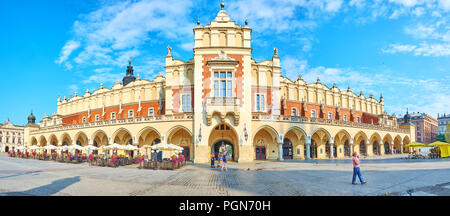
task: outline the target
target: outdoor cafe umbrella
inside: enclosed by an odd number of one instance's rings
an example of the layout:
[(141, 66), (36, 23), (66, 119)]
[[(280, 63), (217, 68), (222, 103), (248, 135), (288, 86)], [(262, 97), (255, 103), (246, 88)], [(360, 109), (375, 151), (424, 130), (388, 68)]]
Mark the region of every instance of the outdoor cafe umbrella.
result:
[(411, 143), (404, 146), (407, 147), (427, 147), (427, 145), (422, 143), (414, 142)]
[(42, 148), (35, 145), (32, 146), (28, 149), (31, 150), (38, 150)]
[(441, 157), (444, 158), (450, 156), (450, 143), (443, 142), (439, 141), (435, 141), (437, 142), (434, 142), (428, 145), (429, 146), (438, 146), (440, 147)]
[(168, 144), (169, 146), (179, 151), (184, 150), (184, 148), (173, 144)]
[(107, 150), (114, 149), (124, 149), (124, 146), (116, 143), (112, 143), (114, 144), (108, 145), (105, 147), (103, 148)]
[(92, 150), (97, 150), (99, 149), (95, 146), (91, 145), (86, 145), (88, 146), (85, 146), (81, 149), (86, 151), (90, 152), (88, 153), (90, 154)]
[(450, 145), (450, 143), (443, 142), (439, 141), (438, 141), (431, 143), (426, 146), (446, 146)]
[(138, 147), (137, 147), (133, 145), (127, 144), (129, 145), (127, 145), (123, 148), (126, 150), (138, 150)]
[(46, 150), (53, 150), (57, 149), (57, 147), (53, 145), (48, 145), (43, 148)]

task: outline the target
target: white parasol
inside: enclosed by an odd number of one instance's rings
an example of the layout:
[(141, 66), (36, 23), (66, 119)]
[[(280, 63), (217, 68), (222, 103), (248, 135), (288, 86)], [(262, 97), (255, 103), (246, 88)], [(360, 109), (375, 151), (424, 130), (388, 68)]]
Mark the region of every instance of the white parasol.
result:
[(28, 149), (31, 150), (38, 150), (42, 148), (35, 145), (32, 146)]
[(123, 148), (126, 150), (138, 150), (139, 148), (133, 145), (128, 144), (129, 145), (127, 145)]
[(105, 147), (103, 148), (107, 150), (114, 149), (124, 149), (124, 146), (122, 145), (116, 144), (118, 143), (114, 143), (110, 145), (108, 145)]
[(43, 148), (46, 150), (53, 150), (57, 149), (57, 147), (53, 145), (48, 145)]
[(87, 145), (89, 146), (85, 146), (81, 149), (84, 150), (88, 151), (93, 150), (98, 150), (98, 148), (92, 145)]

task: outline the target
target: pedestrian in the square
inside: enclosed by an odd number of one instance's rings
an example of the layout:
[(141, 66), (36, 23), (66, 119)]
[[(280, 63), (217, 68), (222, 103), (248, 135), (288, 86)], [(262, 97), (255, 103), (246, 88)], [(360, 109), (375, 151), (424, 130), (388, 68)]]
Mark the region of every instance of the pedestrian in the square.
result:
[(227, 160), (226, 156), (227, 158), (227, 153), (224, 153), (222, 156), (222, 163), (223, 161), (222, 165), (223, 164), (221, 168), (222, 172), (225, 167), (225, 171), (227, 171)]
[(355, 153), (354, 151), (352, 160), (353, 164), (353, 175), (352, 184), (356, 184), (356, 176), (357, 174), (360, 181), (362, 185), (368, 182), (365, 182), (361, 174), (360, 165), (360, 161), (358, 157), (356, 151)]
[(215, 156), (213, 152), (211, 155), (210, 161), (211, 159), (211, 168), (215, 168)]
[(217, 157), (217, 166), (218, 168), (222, 166), (222, 161), (221, 163), (222, 158), (222, 154), (220, 151)]

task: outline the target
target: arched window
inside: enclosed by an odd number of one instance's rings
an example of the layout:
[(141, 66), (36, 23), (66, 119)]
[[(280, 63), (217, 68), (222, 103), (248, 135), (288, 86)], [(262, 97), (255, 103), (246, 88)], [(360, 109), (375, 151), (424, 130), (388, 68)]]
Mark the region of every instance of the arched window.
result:
[(209, 33), (205, 33), (203, 34), (203, 38), (202, 45), (205, 46), (210, 46), (210, 35)]

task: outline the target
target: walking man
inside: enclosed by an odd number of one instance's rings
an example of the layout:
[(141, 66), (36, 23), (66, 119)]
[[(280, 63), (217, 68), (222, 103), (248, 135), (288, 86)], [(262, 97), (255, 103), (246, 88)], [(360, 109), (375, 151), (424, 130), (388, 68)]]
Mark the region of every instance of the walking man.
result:
[(354, 151), (352, 160), (353, 164), (353, 175), (352, 184), (357, 184), (356, 181), (356, 176), (357, 174), (360, 181), (362, 185), (368, 182), (365, 182), (361, 174), (360, 167), (360, 162), (356, 152), (355, 153)]
[(224, 153), (222, 156), (223, 165), (222, 165), (221, 169), (223, 172), (224, 167), (226, 172), (227, 170), (227, 153)]

